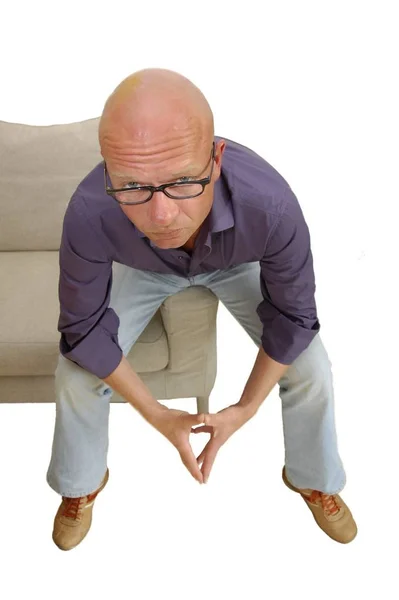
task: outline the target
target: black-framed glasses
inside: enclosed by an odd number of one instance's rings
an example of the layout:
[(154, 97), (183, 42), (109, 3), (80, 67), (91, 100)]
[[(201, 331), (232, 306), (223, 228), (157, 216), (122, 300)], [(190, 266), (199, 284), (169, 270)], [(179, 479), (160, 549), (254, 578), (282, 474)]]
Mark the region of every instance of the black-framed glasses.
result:
[(170, 198), (175, 199), (181, 199), (197, 197), (203, 193), (205, 186), (210, 183), (213, 171), (215, 147), (215, 142), (213, 142), (211, 156), (212, 164), (211, 171), (208, 177), (198, 180), (192, 180), (180, 182), (173, 182), (164, 184), (157, 187), (153, 186), (144, 186), (126, 185), (125, 187), (116, 189), (112, 188), (107, 185), (107, 169), (105, 159), (104, 162), (104, 181), (106, 193), (116, 200), (119, 204), (128, 205), (132, 205), (141, 204), (149, 201), (152, 197), (155, 191), (161, 191)]

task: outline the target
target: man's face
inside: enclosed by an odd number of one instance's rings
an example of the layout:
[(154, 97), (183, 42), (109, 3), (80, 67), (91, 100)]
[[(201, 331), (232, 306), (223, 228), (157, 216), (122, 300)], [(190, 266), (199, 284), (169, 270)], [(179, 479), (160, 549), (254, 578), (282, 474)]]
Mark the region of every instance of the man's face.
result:
[[(211, 157), (212, 141), (209, 146), (199, 148), (190, 140), (183, 144), (180, 142), (178, 146), (164, 143), (156, 145), (156, 150), (139, 148), (135, 145), (128, 149), (124, 144), (123, 157), (121, 150), (117, 153), (113, 150), (104, 155), (110, 180), (113, 188), (121, 188), (129, 184), (158, 186), (164, 183), (181, 181), (182, 178), (201, 179), (210, 176), (212, 165)], [(215, 156), (211, 181), (200, 196), (184, 199), (171, 199), (162, 192), (155, 192), (148, 202), (138, 205), (120, 205), (121, 209), (133, 224), (161, 249), (178, 248), (197, 235), (200, 228), (212, 207), (215, 183), (220, 176), (222, 155), (226, 144), (221, 140), (215, 147)]]

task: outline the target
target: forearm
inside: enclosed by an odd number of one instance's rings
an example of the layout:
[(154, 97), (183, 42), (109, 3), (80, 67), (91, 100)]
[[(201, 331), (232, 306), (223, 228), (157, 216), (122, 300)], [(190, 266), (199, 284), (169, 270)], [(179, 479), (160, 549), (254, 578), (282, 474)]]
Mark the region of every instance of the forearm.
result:
[(246, 408), (250, 416), (254, 415), (262, 403), (276, 384), (284, 374), (290, 365), (285, 365), (277, 362), (267, 355), (261, 345), (255, 363), (244, 389), (240, 400), (237, 404)]
[(102, 380), (128, 402), (148, 421), (150, 414), (160, 410), (167, 410), (167, 407), (159, 403), (152, 395), (148, 388), (133, 369), (124, 354), (118, 366), (108, 377)]

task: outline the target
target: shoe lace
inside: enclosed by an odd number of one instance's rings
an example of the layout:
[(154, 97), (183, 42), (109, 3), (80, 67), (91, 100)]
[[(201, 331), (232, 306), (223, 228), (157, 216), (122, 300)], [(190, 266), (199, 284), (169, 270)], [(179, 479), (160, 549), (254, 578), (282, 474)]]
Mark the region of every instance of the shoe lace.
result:
[(311, 501), (320, 501), (324, 512), (329, 516), (336, 515), (340, 510), (340, 506), (337, 500), (337, 496), (333, 494), (334, 495), (325, 494), (321, 492), (314, 490), (311, 495)]
[(84, 502), (86, 497), (68, 498), (63, 498), (67, 500), (66, 505), (62, 513), (62, 516), (76, 520), (79, 518), (83, 508)]

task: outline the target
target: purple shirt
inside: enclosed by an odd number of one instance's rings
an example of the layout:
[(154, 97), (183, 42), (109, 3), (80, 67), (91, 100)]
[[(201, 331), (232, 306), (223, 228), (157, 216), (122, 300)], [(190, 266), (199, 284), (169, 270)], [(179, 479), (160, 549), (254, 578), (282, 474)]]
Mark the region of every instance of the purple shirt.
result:
[(119, 317), (109, 305), (113, 261), (139, 269), (187, 277), (258, 260), (261, 268), (260, 286), (263, 300), (256, 309), (263, 325), (262, 345), (266, 353), (276, 361), (289, 365), (305, 350), (320, 329), (315, 302), (315, 282), (309, 230), (297, 199), (287, 182), (272, 166), (252, 150), (231, 140), (215, 136), (215, 142), (226, 140), (220, 176), (215, 184), (213, 205), (202, 226), (192, 255), (182, 249), (159, 249), (127, 217), (116, 202), (104, 192), (103, 163), (99, 163), (80, 183), (69, 202), (64, 218), (59, 257), (60, 270), (59, 289), (60, 311), (58, 330), (61, 334), (60, 351), (66, 357), (103, 380), (117, 368), (123, 354), (118, 342)]

